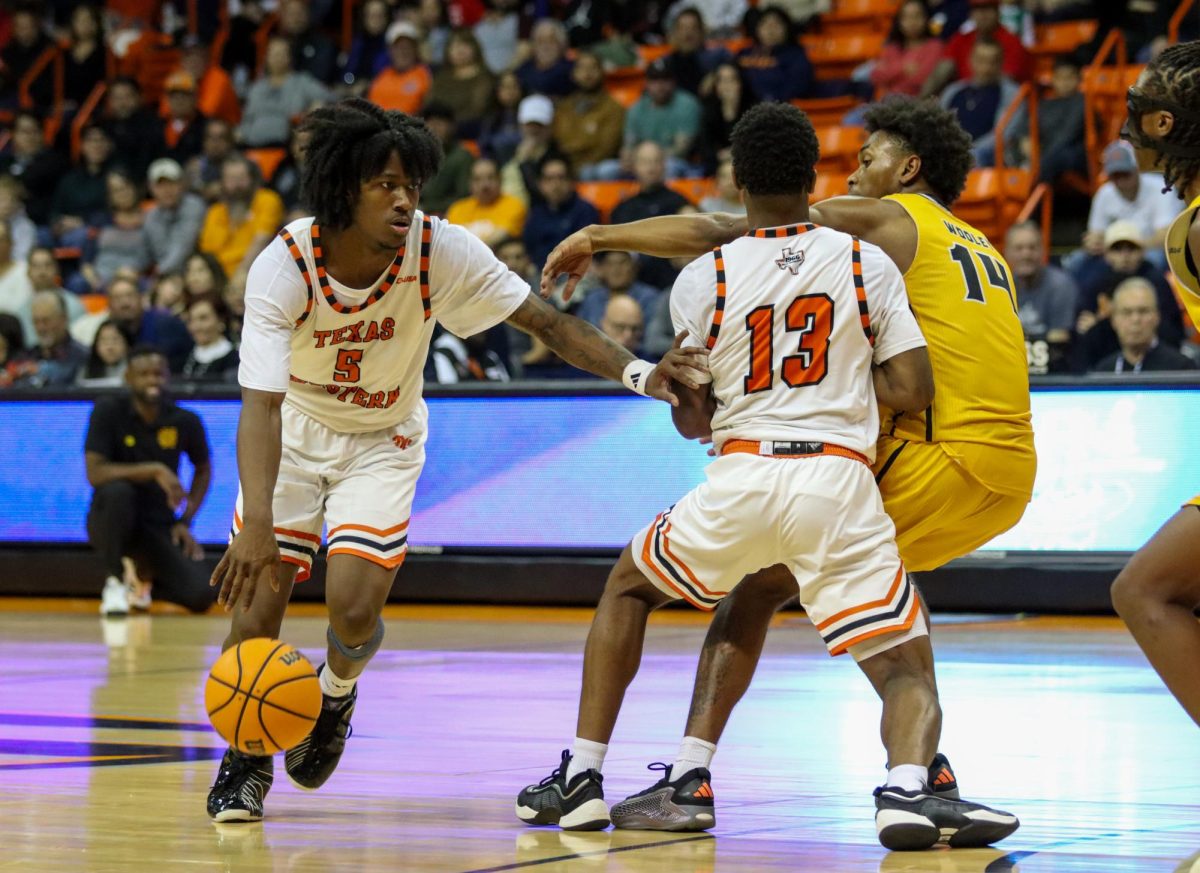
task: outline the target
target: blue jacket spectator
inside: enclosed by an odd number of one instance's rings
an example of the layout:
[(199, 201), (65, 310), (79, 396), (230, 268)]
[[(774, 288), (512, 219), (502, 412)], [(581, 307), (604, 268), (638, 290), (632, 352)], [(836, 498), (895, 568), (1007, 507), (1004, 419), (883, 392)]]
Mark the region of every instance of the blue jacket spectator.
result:
[(527, 94), (541, 94), (551, 97), (561, 97), (569, 95), (574, 87), (571, 75), (574, 64), (565, 57), (568, 46), (566, 32), (561, 23), (551, 19), (542, 19), (534, 27), (531, 34), (532, 57), (516, 68), (516, 74)]
[(564, 158), (552, 156), (543, 160), (539, 168), (538, 188), (542, 196), (540, 201), (535, 201), (527, 217), (523, 235), (528, 252), (539, 273), (553, 247), (575, 231), (600, 221), (599, 214), (595, 207), (576, 193), (569, 162)]
[(136, 281), (122, 274), (114, 279), (108, 287), (109, 316), (122, 328), (132, 345), (153, 345), (163, 352), (173, 372), (180, 371), (193, 347), (193, 340), (186, 327), (180, 319), (164, 310), (156, 309), (146, 309)]
[(350, 49), (341, 71), (341, 83), (363, 92), (379, 72), (383, 70), (389, 63), (385, 34), (390, 21), (391, 10), (386, 0), (365, 0), (360, 9), (360, 22), (352, 40)]
[(73, 384), (81, 368), (88, 362), (89, 350), (71, 338), (68, 328), (68, 316), (65, 300), (61, 292), (43, 291), (34, 295), (30, 305), (34, 329), (37, 341), (30, 357), (37, 363), (37, 372), (20, 383), (32, 387), (59, 387)]
[(756, 97), (761, 100), (786, 101), (809, 96), (813, 80), (813, 70), (805, 51), (797, 42), (793, 23), (786, 13), (777, 7), (768, 7), (760, 14), (755, 30), (755, 45), (741, 52), (737, 58)]
[(598, 260), (597, 267), (600, 283), (591, 287), (573, 314), (601, 329), (608, 301), (615, 295), (626, 294), (638, 303), (643, 313), (653, 313), (657, 309), (660, 290), (637, 280), (637, 264), (632, 254), (625, 252), (612, 251), (604, 253)]

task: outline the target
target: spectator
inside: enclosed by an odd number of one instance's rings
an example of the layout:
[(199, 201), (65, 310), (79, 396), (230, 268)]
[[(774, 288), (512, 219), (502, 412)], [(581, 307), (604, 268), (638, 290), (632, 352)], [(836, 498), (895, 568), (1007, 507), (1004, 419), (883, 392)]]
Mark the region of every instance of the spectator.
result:
[(643, 94), (627, 113), (624, 132), (625, 149), (631, 150), (639, 144), (647, 141), (659, 144), (667, 154), (667, 174), (672, 177), (688, 175), (690, 171), (688, 160), (700, 128), (701, 108), (699, 101), (690, 92), (678, 88), (670, 63), (661, 57), (651, 64), (646, 72), (646, 82)]
[(228, 317), (223, 302), (218, 298), (209, 296), (194, 299), (187, 305), (186, 324), (194, 344), (182, 367), (181, 378), (186, 382), (219, 383), (229, 383), (236, 382), (239, 359), (238, 352), (226, 335)]
[(430, 347), (429, 364), (426, 369), (426, 380), (440, 384), (453, 384), (463, 382), (510, 382), (510, 375), (501, 357), (487, 346), (488, 332), (477, 333), (462, 339), (439, 326), (435, 329), (437, 333)]
[(291, 126), (287, 154), (277, 167), (269, 185), (281, 198), (285, 211), (285, 224), (306, 212), (302, 202), (302, 187), (301, 180), (305, 154), (308, 144), (311, 139), (311, 132), (303, 127)]
[(420, 33), (414, 25), (404, 21), (394, 22), (388, 29), (386, 36), (390, 64), (376, 76), (367, 92), (368, 99), (384, 108), (397, 110), (410, 114), (416, 114), (425, 101), (432, 82), (429, 70), (419, 59)]
[(716, 171), (715, 178), (717, 189), (717, 193), (702, 199), (700, 203), (700, 212), (718, 212), (740, 214), (745, 214), (746, 210), (734, 177), (731, 158), (721, 162)]
[(245, 289), (249, 270), (241, 269), (231, 276), (225, 284), (221, 297), (226, 306), (229, 318), (228, 327), (229, 336), (236, 346), (240, 345), (240, 340), (245, 310)]
[[(597, 284), (589, 288), (586, 295), (575, 311), (575, 315), (602, 329), (605, 315), (610, 300), (622, 296), (627, 296), (637, 303), (641, 314), (655, 311), (661, 291), (637, 280), (638, 266), (632, 254), (622, 251), (610, 251), (600, 255), (596, 262)], [(643, 319), (639, 317), (637, 342), (640, 349)]]
[[(181, 318), (186, 314), (186, 308), (189, 298), (186, 292), (182, 275), (175, 273), (163, 273), (156, 277), (149, 295), (149, 306), (153, 309), (161, 309)], [(220, 295), (213, 294), (214, 299)]]
[(42, 122), (36, 114), (29, 110), (20, 110), (13, 116), (11, 144), (0, 158), (0, 173), (7, 173), (20, 182), (24, 190), (24, 204), (29, 217), (36, 225), (45, 225), (49, 223), (54, 194), (59, 180), (66, 168), (66, 163), (57, 152), (46, 146)]
[(190, 189), (200, 194), (207, 203), (216, 202), (220, 196), (221, 167), (226, 159), (239, 153), (235, 148), (233, 128), (226, 122), (220, 119), (209, 119), (205, 127), (201, 155), (184, 165)]
[(446, 104), (453, 110), (458, 123), (460, 136), (473, 139), (479, 135), (483, 121), (491, 112), (496, 79), (483, 63), (481, 47), (471, 30), (461, 27), (452, 33), (447, 43), (445, 62), (433, 79), (429, 99)]
[(525, 224), (524, 239), (530, 257), (539, 273), (550, 252), (556, 245), (572, 233), (589, 225), (599, 223), (600, 219), (597, 209), (577, 194), (569, 160), (552, 155), (541, 162), (538, 186), (540, 194), (539, 202), (534, 203)]
[(98, 82), (104, 82), (108, 75), (108, 56), (105, 44), (103, 20), (97, 7), (89, 4), (75, 6), (70, 18), (68, 43), (63, 53), (63, 95), (67, 108), (72, 110), (84, 103)]
[(256, 166), (246, 158), (235, 153), (226, 159), (222, 165), (220, 199), (208, 208), (199, 240), (199, 250), (215, 255), (228, 275), (249, 265), (281, 227), (283, 215), (283, 203), (276, 193), (263, 187)]
[(192, 348), (193, 342), (183, 322), (164, 310), (146, 308), (135, 279), (127, 275), (122, 275), (113, 279), (108, 288), (108, 315), (125, 333), (133, 345), (151, 344), (157, 347), (166, 358), (173, 372), (179, 371)]
[[(0, 52), (0, 105), (10, 108), (18, 104), (18, 85), (45, 50), (53, 44), (42, 28), (40, 3), (21, 3), (12, 11), (10, 39)], [(43, 76), (38, 79), (37, 88), (30, 94), (39, 105), (46, 105), (50, 94), (47, 85), (47, 77)]]
[(32, 287), (28, 277), (26, 264), (14, 258), (10, 226), (7, 221), (0, 221), (0, 312), (15, 316), (27, 306), (32, 296)]
[(896, 12), (889, 35), (871, 70), (871, 81), (877, 95), (899, 94), (916, 97), (942, 60), (943, 44), (933, 33), (929, 10), (925, 0), (905, 0)]
[(95, 240), (93, 256), (85, 258), (80, 271), (88, 286), (78, 286), (73, 283), (68, 284), (68, 288), (82, 292), (95, 291), (109, 283), (121, 271), (129, 271), (136, 275), (145, 274), (151, 265), (150, 245), (145, 229), (146, 214), (141, 205), (141, 191), (137, 183), (122, 171), (111, 171), (107, 177), (109, 218), (100, 229)]
[(104, 123), (114, 143), (114, 152), (131, 172), (139, 175), (144, 174), (151, 162), (166, 153), (166, 147), (162, 122), (144, 103), (141, 89), (136, 80), (128, 77), (118, 77), (110, 82), (105, 95), (107, 111)]
[(290, 41), (293, 51), (292, 68), (308, 74), (325, 85), (333, 85), (338, 71), (337, 61), (338, 51), (334, 43), (322, 33), (312, 26), (308, 0), (283, 0), (279, 5), (279, 32)]
[(0, 221), (6, 222), (9, 226), (13, 250), (11, 255), (15, 261), (25, 261), (36, 244), (38, 232), (37, 228), (26, 214), (21, 198), (21, 185), (12, 176), (0, 175)]
[[(1067, 56), (1056, 59), (1052, 75), (1050, 95), (1039, 100), (1037, 110), (1038, 131), (1041, 155), (1038, 171), (1039, 180), (1052, 186), (1067, 172), (1089, 173), (1085, 145), (1085, 100), (1080, 88), (1081, 77), (1079, 67)], [(1017, 112), (1008, 135), (1009, 143), (1016, 142), (1019, 161), (1014, 162), (1028, 166), (1031, 158), (1028, 106), (1023, 103)]]
[[(540, 280), (530, 258), (526, 246), (521, 238), (503, 237), (493, 247), (494, 254), (507, 268), (535, 288)], [(509, 349), (509, 369), (514, 378), (525, 378), (524, 368), (535, 346), (539, 347), (538, 357), (549, 354), (549, 350), (540, 341), (505, 323), (504, 328)], [(565, 309), (566, 305), (557, 294), (550, 299), (559, 308)]]
[(257, 68), (259, 57), (259, 34), (264, 24), (267, 14), (263, 0), (242, 0), (238, 7), (228, 6), (228, 32), (221, 54), (220, 65), (229, 72), (242, 87)]
[(526, 218), (526, 205), (518, 198), (501, 192), (498, 168), (492, 159), (480, 158), (474, 162), (471, 173), (470, 196), (452, 204), (447, 211), (446, 220), (465, 227), (490, 246), (504, 236), (521, 236)]
[(1137, 277), (1123, 280), (1113, 292), (1111, 320), (1119, 345), (1119, 350), (1099, 361), (1093, 368), (1093, 372), (1135, 373), (1155, 371), (1190, 370), (1195, 368), (1194, 363), (1175, 348), (1161, 342), (1158, 335), (1159, 319), (1159, 304), (1154, 286), (1146, 280)]
[(525, 97), (522, 85), (514, 72), (509, 71), (501, 74), (496, 82), (494, 110), (483, 122), (479, 142), (481, 153), (495, 160), (502, 166), (512, 158), (521, 140), (521, 127), (518, 120), (519, 108)]
[(473, 26), (474, 34), (482, 48), (483, 59), (487, 67), (493, 71), (509, 70), (516, 56), (520, 40), (522, 20), (518, 10), (519, 0), (484, 0), (484, 14)]
[(719, 39), (731, 39), (740, 36), (743, 23), (751, 4), (743, 0), (679, 0), (669, 10), (667, 18), (673, 27), (676, 18), (688, 10), (695, 10), (702, 22), (709, 32), (708, 36)]
[(566, 30), (560, 21), (544, 17), (534, 25), (531, 34), (531, 57), (516, 68), (516, 74), (526, 94), (538, 94), (550, 97), (564, 97), (572, 91), (571, 71), (573, 66), (566, 56), (568, 42)]
[(1077, 309), (1078, 289), (1070, 275), (1060, 268), (1046, 264), (1040, 229), (1031, 221), (1011, 226), (1006, 236), (1004, 255), (1012, 270), (1020, 319), (1026, 340), (1031, 372), (1057, 372), (1067, 368), (1069, 361), (1069, 346)]
[(621, 345), (634, 355), (641, 356), (641, 349), (644, 330), (644, 311), (636, 298), (628, 295), (613, 295), (608, 300), (603, 312), (600, 325), (602, 331), (610, 338)]
[(973, 50), (977, 41), (988, 40), (998, 44), (1001, 57), (1000, 64), (1004, 76), (1018, 82), (1028, 81), (1032, 74), (1032, 63), (1029, 54), (1018, 37), (1000, 25), (999, 7), (1001, 0), (970, 0), (970, 27), (955, 34), (947, 43), (943, 59), (932, 76), (926, 82), (920, 96), (936, 94), (951, 81), (969, 79), (973, 74)]
[(185, 36), (181, 44), (181, 68), (192, 75), (197, 84), (198, 108), (201, 114), (208, 118), (218, 118), (230, 125), (237, 125), (241, 119), (242, 107), (230, 76), (219, 64), (212, 63), (211, 48), (196, 36)]
[[(456, 4), (456, 0), (450, 0), (450, 5), (440, 0), (418, 0), (414, 23), (419, 33), (424, 33), (423, 48), (423, 56), (431, 65), (438, 66), (444, 61), (445, 49), (450, 34), (451, 4)], [(455, 14), (456, 24), (469, 27), (470, 22), (461, 14)]]
[(6, 312), (0, 312), (0, 389), (11, 388), (37, 373), (37, 364), (29, 360), (25, 353), (25, 345), (21, 321), (15, 316)]
[[(30, 301), (17, 314), (23, 324), (26, 348), (31, 347), (39, 343), (32, 313), (32, 300), (39, 292), (50, 291), (60, 294), (67, 311), (67, 320), (74, 336), (74, 327), (88, 312), (76, 294), (64, 293), (61, 281), (59, 266), (52, 249), (45, 247), (34, 247), (30, 252), (27, 264), (27, 277), (32, 291)], [(90, 344), (91, 337), (89, 333), (84, 343), (78, 336), (74, 337), (85, 346)]]
[(804, 49), (797, 43), (794, 23), (785, 11), (776, 6), (762, 8), (755, 27), (753, 46), (742, 51), (736, 59), (745, 72), (751, 89), (760, 101), (785, 101), (810, 96), (813, 80), (813, 71)]
[(553, 137), (559, 148), (571, 160), (576, 175), (586, 180), (593, 179), (597, 164), (617, 157), (620, 151), (625, 120), (625, 110), (604, 88), (604, 72), (599, 58), (594, 53), (584, 50), (577, 53), (572, 75), (576, 90), (559, 102), (554, 114)]
[(420, 204), (423, 211), (429, 214), (444, 215), (451, 204), (468, 196), (470, 192), (471, 169), (475, 159), (458, 140), (456, 122), (454, 112), (444, 104), (433, 102), (424, 107), (423, 116), (427, 126), (441, 142), (444, 156), (438, 174), (423, 186)]
[(182, 164), (202, 153), (204, 132), (207, 119), (198, 110), (196, 79), (191, 74), (180, 69), (166, 78), (165, 85), (167, 111), (163, 129), (167, 155)]
[[(637, 146), (633, 155), (633, 165), (634, 175), (639, 184), (639, 192), (623, 201), (613, 210), (611, 218), (612, 223), (623, 223), (661, 215), (675, 214), (690, 205), (686, 198), (665, 186), (665, 157), (662, 149), (657, 143), (647, 142)], [(673, 281), (675, 272), (667, 261), (656, 258), (642, 258), (640, 276), (642, 280), (659, 288), (669, 287)]]
[(147, 178), (155, 204), (145, 215), (144, 231), (151, 259), (158, 273), (180, 273), (189, 255), (195, 248), (205, 216), (206, 207), (201, 197), (185, 189), (183, 169), (178, 162), (168, 158), (156, 160), (149, 168)]
[(369, 84), (388, 64), (388, 53), (385, 35), (390, 22), (391, 10), (386, 0), (366, 0), (359, 8), (359, 25), (355, 29), (348, 55), (341, 69), (341, 82), (355, 97), (364, 94)]
[[(177, 407), (165, 395), (168, 380), (165, 357), (151, 347), (137, 347), (130, 353), (126, 377), (129, 394), (97, 401), (90, 418), (85, 444), (86, 475), (94, 490), (87, 522), (89, 541), (99, 553), (106, 578), (100, 612), (109, 618), (129, 613), (129, 593), (123, 581), (123, 556), (133, 556), (141, 576), (152, 578), (162, 596), (197, 612), (205, 611), (215, 597), (202, 564), (203, 552), (188, 529), (201, 506), (211, 481), (210, 451), (202, 422), (196, 414)], [(177, 477), (180, 454), (186, 453), (195, 470), (187, 493)], [(185, 508), (177, 518), (175, 512), (181, 505)]]
[(90, 124), (83, 130), (81, 138), (80, 160), (77, 166), (63, 176), (56, 188), (51, 209), (51, 230), (60, 244), (66, 246), (81, 247), (86, 243), (89, 231), (103, 223), (107, 216), (107, 175), (111, 167), (113, 143), (107, 132), (99, 124)]
[(1087, 231), (1084, 236), (1084, 251), (1095, 256), (1104, 255), (1104, 234), (1108, 227), (1118, 221), (1132, 222), (1150, 250), (1163, 257), (1158, 263), (1165, 271), (1165, 258), (1161, 251), (1167, 230), (1178, 210), (1178, 199), (1171, 193), (1163, 193), (1164, 182), (1161, 173), (1140, 173), (1132, 146), (1123, 140), (1117, 140), (1105, 149), (1103, 155), (1103, 167), (1108, 179), (1097, 191), (1093, 198), (1088, 218)]
[(31, 351), (30, 358), (37, 363), (37, 372), (22, 383), (34, 387), (60, 387), (72, 384), (88, 358), (88, 351), (84, 346), (72, 339), (68, 327), (68, 312), (62, 291), (38, 291), (32, 298), (30, 308), (37, 343)]
[(204, 297), (224, 298), (228, 282), (228, 278), (221, 264), (213, 255), (202, 252), (195, 252), (188, 257), (185, 263), (183, 277), (184, 295), (186, 300), (198, 299)]
[(323, 85), (306, 72), (296, 72), (291, 68), (292, 54), (288, 40), (279, 34), (268, 39), (265, 55), (263, 75), (252, 85), (247, 93), (243, 119), (238, 129), (238, 137), (243, 144), (252, 148), (281, 146), (288, 142), (294, 119), (300, 116), (310, 108), (329, 99), (329, 93)]
[(972, 76), (970, 80), (956, 82), (947, 87), (941, 98), (941, 104), (955, 113), (963, 129), (973, 138), (977, 165), (988, 166), (995, 163), (995, 138), (991, 135), (997, 122), (1010, 102), (1015, 98), (1018, 87), (1001, 72), (1002, 49), (996, 41), (982, 39), (975, 42), (971, 52)]
[(706, 172), (712, 173), (719, 163), (731, 159), (730, 138), (733, 127), (746, 111), (757, 102), (741, 68), (729, 61), (718, 66), (714, 74), (712, 91), (704, 99), (700, 139), (701, 160)]
[(109, 319), (100, 324), (87, 361), (77, 377), (76, 384), (88, 388), (97, 388), (120, 387), (124, 382), (129, 348), (128, 341), (118, 325)]
[(565, 157), (553, 141), (554, 106), (548, 98), (542, 95), (535, 94), (522, 100), (518, 114), (522, 136), (511, 159), (501, 167), (501, 185), (504, 192), (520, 199), (527, 204), (541, 200), (538, 188), (538, 168), (541, 161), (549, 156)]
[(705, 20), (695, 7), (688, 5), (676, 12), (669, 28), (668, 42), (672, 52), (666, 56), (676, 77), (679, 86), (695, 96), (699, 96), (708, 77), (719, 65), (730, 60), (728, 52), (722, 47), (708, 48)]

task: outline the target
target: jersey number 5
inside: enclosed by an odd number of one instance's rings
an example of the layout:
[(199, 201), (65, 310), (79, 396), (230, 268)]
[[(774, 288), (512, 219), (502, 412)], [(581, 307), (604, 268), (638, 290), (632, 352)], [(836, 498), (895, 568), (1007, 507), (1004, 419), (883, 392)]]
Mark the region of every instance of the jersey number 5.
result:
[(342, 383), (356, 383), (360, 381), (361, 374), (359, 365), (363, 354), (363, 349), (342, 349), (338, 351), (335, 368), (332, 381)]
[[(826, 294), (799, 295), (787, 307), (785, 313), (785, 330), (799, 334), (798, 354), (783, 356), (781, 370), (784, 383), (792, 388), (819, 384), (827, 374), (827, 356), (833, 324), (834, 309), (832, 299)], [(750, 343), (751, 370), (744, 379), (744, 394), (751, 394), (771, 389), (774, 381), (774, 352), (773, 347), (775, 306), (762, 306), (751, 311), (746, 317), (746, 325), (751, 334)]]

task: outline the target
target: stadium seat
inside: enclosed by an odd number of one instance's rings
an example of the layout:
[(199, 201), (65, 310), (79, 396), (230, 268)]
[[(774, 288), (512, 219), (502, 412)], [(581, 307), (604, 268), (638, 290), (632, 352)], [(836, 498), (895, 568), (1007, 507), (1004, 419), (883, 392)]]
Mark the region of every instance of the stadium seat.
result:
[(817, 127), (817, 133), (820, 150), (820, 159), (817, 166), (819, 173), (839, 173), (846, 175), (853, 173), (857, 166), (857, 155), (867, 137), (866, 129), (856, 126)]
[(816, 79), (822, 81), (848, 79), (856, 68), (865, 62), (879, 55), (886, 37), (885, 33), (858, 33), (844, 36), (802, 36), (801, 41), (815, 70)]
[(653, 61), (666, 56), (672, 52), (672, 48), (669, 44), (646, 45), (637, 45), (637, 53), (641, 64), (644, 68), (653, 62)]
[(676, 179), (670, 180), (666, 183), (667, 187), (686, 197), (689, 201), (698, 206), (702, 199), (716, 194), (716, 183), (714, 178), (699, 178), (695, 179)]
[(255, 163), (258, 167), (264, 182), (269, 183), (273, 178), (276, 171), (287, 155), (287, 149), (280, 147), (272, 148), (253, 148), (245, 150), (245, 156)]
[(581, 182), (576, 185), (578, 194), (593, 205), (600, 212), (602, 221), (607, 223), (613, 209), (623, 200), (640, 190), (637, 181), (617, 181)]
[(847, 96), (813, 99), (797, 99), (790, 101), (793, 105), (803, 110), (816, 128), (839, 126), (845, 115), (863, 102), (854, 96)]
[(832, 9), (819, 17), (819, 26), (822, 33), (831, 36), (845, 36), (861, 34), (872, 31), (885, 34), (889, 31), (900, 0), (834, 0)]
[(611, 80), (606, 78), (605, 90), (620, 104), (627, 109), (634, 105), (641, 96), (644, 89), (644, 79), (640, 74), (636, 77), (627, 77)]
[(1098, 23), (1094, 20), (1081, 20), (1050, 23), (1036, 26), (1034, 44), (1029, 47), (1029, 53), (1034, 56), (1036, 74), (1039, 78), (1048, 76), (1052, 73), (1054, 59), (1061, 55), (1068, 54), (1095, 36)]
[(815, 186), (809, 201), (815, 203), (833, 197), (848, 194), (847, 180), (844, 175), (828, 173), (818, 173)]

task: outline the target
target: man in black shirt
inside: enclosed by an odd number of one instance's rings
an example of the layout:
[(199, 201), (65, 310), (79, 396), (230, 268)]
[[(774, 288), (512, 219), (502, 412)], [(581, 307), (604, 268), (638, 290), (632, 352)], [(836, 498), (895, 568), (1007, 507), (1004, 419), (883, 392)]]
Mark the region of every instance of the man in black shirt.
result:
[[(101, 554), (107, 578), (100, 612), (109, 617), (128, 613), (129, 597), (122, 581), (122, 556), (132, 556), (142, 571), (152, 577), (162, 596), (195, 612), (205, 611), (216, 595), (201, 564), (203, 551), (190, 534), (189, 525), (201, 506), (211, 479), (209, 446), (201, 420), (194, 413), (181, 409), (164, 396), (168, 376), (165, 356), (152, 346), (139, 346), (131, 353), (126, 374), (130, 394), (98, 401), (92, 413), (85, 444), (87, 478), (95, 489), (87, 523), (90, 542)], [(186, 494), (177, 474), (180, 456), (185, 451), (195, 470), (190, 490)], [(174, 514), (181, 503), (185, 507), (179, 517)]]
[(1157, 334), (1160, 318), (1156, 289), (1150, 282), (1137, 276), (1125, 280), (1114, 291), (1110, 319), (1120, 347), (1117, 351), (1098, 362), (1092, 371), (1099, 373), (1132, 373), (1194, 369), (1194, 363), (1168, 343), (1161, 342)]

